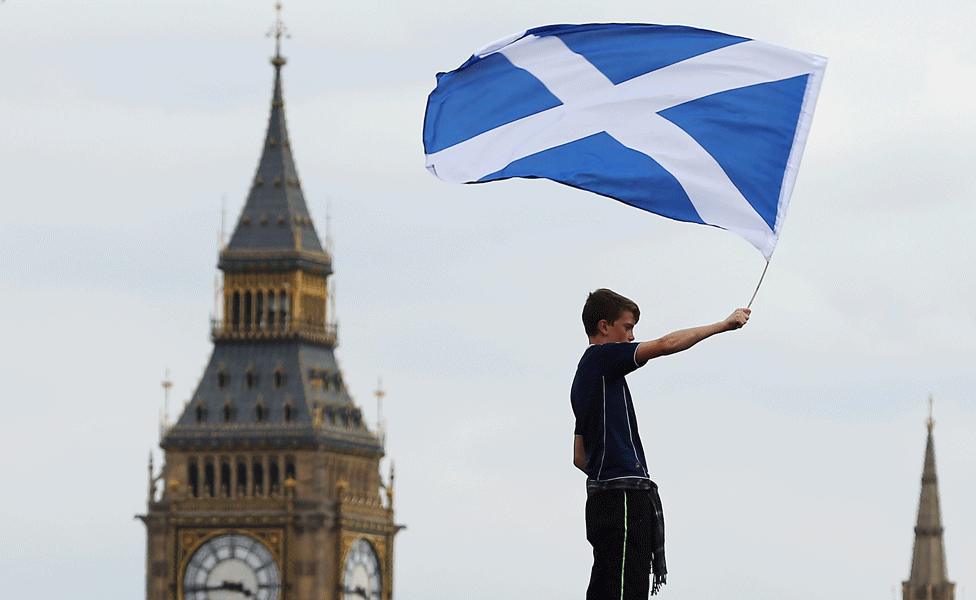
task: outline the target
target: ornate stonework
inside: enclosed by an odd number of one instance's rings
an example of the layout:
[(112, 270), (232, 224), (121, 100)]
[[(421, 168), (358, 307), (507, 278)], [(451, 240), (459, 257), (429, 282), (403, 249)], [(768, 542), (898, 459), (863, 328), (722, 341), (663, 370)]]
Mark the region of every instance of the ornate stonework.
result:
[[(202, 599), (215, 590), (257, 596), (290, 600), (392, 600), (393, 540), (400, 527), (394, 521), (392, 479), (384, 483), (379, 470), (384, 453), (382, 438), (369, 429), (346, 387), (334, 355), (337, 338), (328, 310), (331, 258), (319, 240), (305, 203), (285, 125), (280, 71), (287, 61), (276, 51), (273, 99), (266, 138), (254, 183), (229, 245), (221, 251), (219, 265), (223, 275), (223, 317), (212, 324), (213, 353), (200, 383), (176, 424), (165, 431), (160, 444), (166, 459), (159, 474), (150, 466), (147, 511), (140, 517), (147, 527), (146, 600)], [(253, 557), (272, 557), (261, 564), (249, 564), (242, 558), (251, 548)], [(360, 539), (371, 551), (348, 554)], [(383, 582), (375, 594), (368, 588), (373, 580)]]

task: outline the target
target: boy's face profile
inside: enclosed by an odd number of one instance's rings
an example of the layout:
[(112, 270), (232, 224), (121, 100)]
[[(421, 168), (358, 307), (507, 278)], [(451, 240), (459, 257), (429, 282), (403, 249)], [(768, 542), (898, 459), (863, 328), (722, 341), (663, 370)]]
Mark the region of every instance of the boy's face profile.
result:
[(596, 343), (631, 342), (635, 339), (633, 333), (636, 322), (633, 312), (624, 309), (617, 318), (612, 322), (602, 320), (598, 323), (599, 333)]

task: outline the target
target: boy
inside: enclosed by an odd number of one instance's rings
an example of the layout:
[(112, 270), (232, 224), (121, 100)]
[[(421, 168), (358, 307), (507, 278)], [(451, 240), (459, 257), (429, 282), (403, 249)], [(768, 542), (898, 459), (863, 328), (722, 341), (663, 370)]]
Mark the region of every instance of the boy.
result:
[[(636, 303), (608, 289), (599, 289), (588, 295), (581, 318), (590, 344), (580, 360), (571, 390), (571, 401), (576, 420), (574, 435), (574, 465), (587, 474), (586, 529), (587, 539), (593, 547), (594, 559), (586, 600), (646, 600), (649, 592), (655, 595), (666, 581), (663, 514), (656, 484), (650, 480), (638, 431), (633, 401), (624, 377), (651, 359), (683, 351), (712, 335), (741, 328), (749, 320), (750, 310), (741, 308), (719, 323), (672, 332), (656, 340), (634, 343), (633, 330), (641, 314)], [(653, 587), (649, 580), (651, 571), (654, 575)]]

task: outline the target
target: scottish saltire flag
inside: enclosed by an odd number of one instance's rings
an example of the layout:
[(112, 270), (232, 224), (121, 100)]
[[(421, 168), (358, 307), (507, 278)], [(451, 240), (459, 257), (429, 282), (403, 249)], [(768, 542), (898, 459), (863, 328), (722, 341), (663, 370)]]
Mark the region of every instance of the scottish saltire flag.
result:
[(826, 58), (735, 36), (687, 27), (634, 24), (546, 25), (486, 46), (454, 71), (437, 74), (437, 86), (429, 96), (423, 134), (427, 168), (443, 181), (473, 183), (517, 177), (544, 178), (600, 194), (672, 219), (716, 226), (740, 234), (770, 259), (783, 221), (809, 129)]

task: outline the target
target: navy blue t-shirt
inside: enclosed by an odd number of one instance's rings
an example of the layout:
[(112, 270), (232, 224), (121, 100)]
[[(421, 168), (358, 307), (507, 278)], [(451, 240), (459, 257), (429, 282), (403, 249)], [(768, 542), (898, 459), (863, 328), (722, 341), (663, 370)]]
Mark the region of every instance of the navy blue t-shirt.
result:
[(571, 389), (571, 402), (576, 419), (575, 434), (582, 436), (587, 460), (587, 476), (594, 481), (608, 481), (626, 478), (649, 479), (644, 453), (639, 435), (633, 401), (624, 376), (642, 366), (636, 360), (637, 343), (606, 343), (590, 345), (581, 357)]

